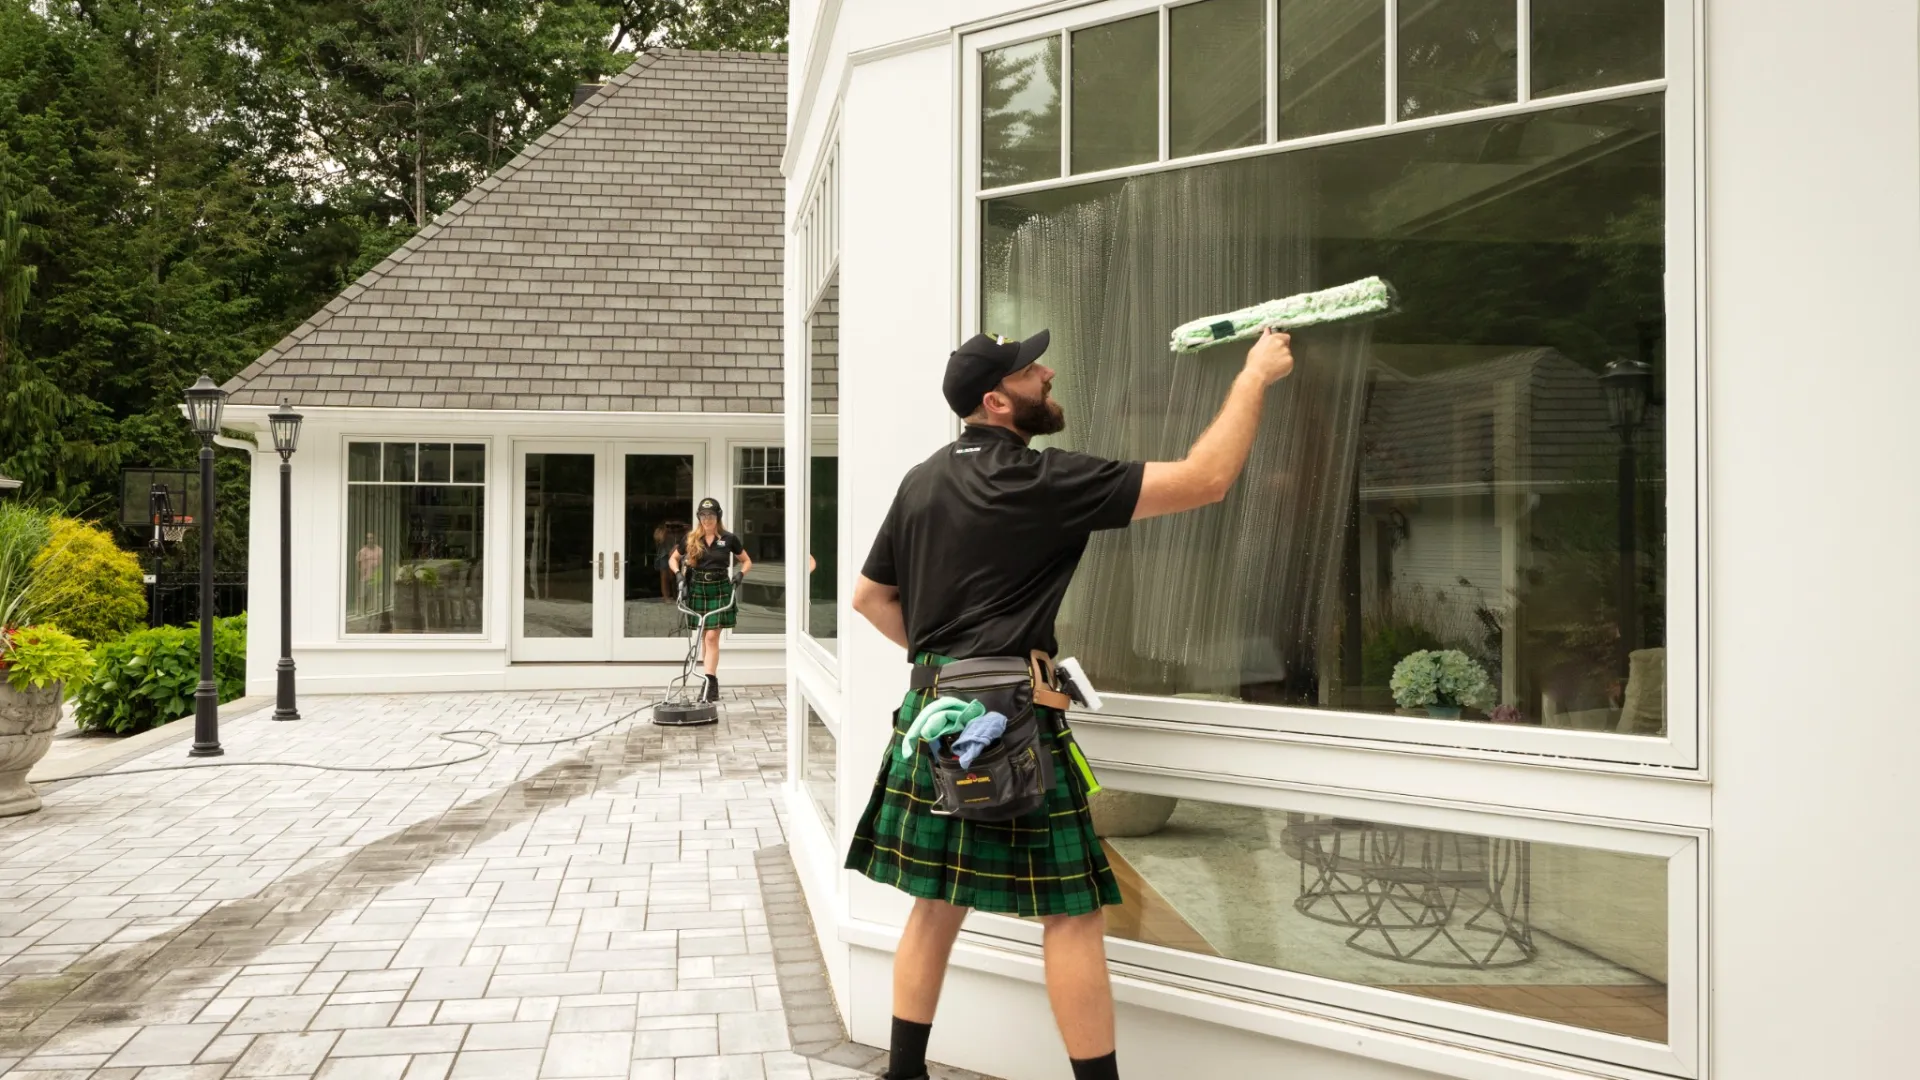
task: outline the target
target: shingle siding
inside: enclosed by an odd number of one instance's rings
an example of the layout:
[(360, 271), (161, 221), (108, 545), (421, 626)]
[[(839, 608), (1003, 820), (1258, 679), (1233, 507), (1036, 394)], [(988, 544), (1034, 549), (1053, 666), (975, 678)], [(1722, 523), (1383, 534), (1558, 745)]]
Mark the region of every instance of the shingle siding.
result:
[(235, 404), (273, 404), (287, 395), (303, 406), (768, 413), (781, 412), (782, 153), (785, 135), (785, 56), (664, 50), (643, 57), (229, 383)]

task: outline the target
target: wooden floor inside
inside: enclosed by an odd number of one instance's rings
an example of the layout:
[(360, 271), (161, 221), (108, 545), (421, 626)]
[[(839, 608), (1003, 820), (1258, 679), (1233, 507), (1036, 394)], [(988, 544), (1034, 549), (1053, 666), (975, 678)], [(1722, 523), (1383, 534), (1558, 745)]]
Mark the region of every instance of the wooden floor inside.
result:
[[(1453, 984), (1414, 985), (1396, 984), (1381, 988), (1659, 1043), (1668, 1041), (1667, 987), (1656, 985), (1487, 985)], [(1111, 844), (1101, 844), (1115, 873), (1124, 903), (1106, 910), (1108, 933), (1120, 938), (1210, 956), (1222, 956)]]

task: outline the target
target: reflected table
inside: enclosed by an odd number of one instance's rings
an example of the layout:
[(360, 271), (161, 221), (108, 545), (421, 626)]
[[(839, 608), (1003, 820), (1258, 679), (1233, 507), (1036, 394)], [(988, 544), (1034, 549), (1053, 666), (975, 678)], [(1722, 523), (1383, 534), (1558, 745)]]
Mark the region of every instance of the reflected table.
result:
[(1384, 959), (1439, 968), (1489, 969), (1524, 965), (1537, 955), (1530, 922), (1530, 844), (1520, 841), (1330, 817), (1292, 815), (1282, 841), (1300, 866), (1301, 886), (1295, 909), (1320, 921), (1352, 929), (1347, 946)]

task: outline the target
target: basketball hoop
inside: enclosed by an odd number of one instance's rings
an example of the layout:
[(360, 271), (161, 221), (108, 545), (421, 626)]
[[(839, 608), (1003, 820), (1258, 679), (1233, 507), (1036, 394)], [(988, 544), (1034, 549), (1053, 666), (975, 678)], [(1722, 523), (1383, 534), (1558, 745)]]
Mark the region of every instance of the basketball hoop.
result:
[(161, 527), (161, 534), (165, 543), (176, 544), (182, 540), (187, 530), (187, 525), (170, 525)]

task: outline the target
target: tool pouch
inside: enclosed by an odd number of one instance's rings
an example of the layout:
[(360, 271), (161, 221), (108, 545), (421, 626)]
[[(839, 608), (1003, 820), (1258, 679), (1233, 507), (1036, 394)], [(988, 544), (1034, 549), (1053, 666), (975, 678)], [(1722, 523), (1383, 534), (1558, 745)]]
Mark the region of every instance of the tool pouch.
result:
[(1013, 657), (984, 657), (938, 666), (919, 666), (914, 671), (915, 689), (932, 688), (938, 696), (978, 702), (987, 710), (1009, 718), (1005, 732), (968, 766), (961, 766), (950, 749), (958, 734), (950, 734), (919, 748), (930, 759), (936, 790), (935, 814), (968, 820), (998, 822), (1020, 817), (1044, 806), (1054, 785), (1053, 756), (1042, 736), (1044, 722), (1034, 706), (1035, 690), (1028, 659)]

